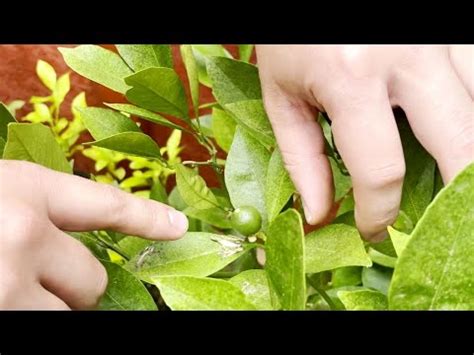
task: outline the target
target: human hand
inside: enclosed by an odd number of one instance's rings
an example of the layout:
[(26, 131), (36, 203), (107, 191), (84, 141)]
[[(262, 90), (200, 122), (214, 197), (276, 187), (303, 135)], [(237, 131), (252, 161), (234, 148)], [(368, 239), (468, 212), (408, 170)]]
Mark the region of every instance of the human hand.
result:
[(0, 309), (89, 309), (96, 306), (107, 285), (107, 275), (105, 269), (86, 247), (62, 231), (87, 231), (101, 229), (109, 229), (128, 234), (159, 240), (171, 240), (179, 238), (186, 232), (189, 224), (185, 215), (164, 204), (136, 197), (111, 186), (97, 183), (79, 177), (53, 171), (32, 163), (16, 161), (0, 160)]
[(326, 111), (331, 119), (334, 138), (339, 152), (352, 177), (355, 202), (355, 217), (358, 228), (364, 237), (373, 241), (380, 241), (386, 236), (386, 227), (394, 222), (398, 214), (405, 170), (403, 152), (392, 108), (399, 106), (404, 110), (416, 137), (429, 153), (436, 159), (444, 181), (448, 181), (474, 159), (474, 46), (315, 46), (311, 45), (279, 46), (257, 45), (257, 56), (265, 105), (286, 166), (297, 189), (301, 193), (307, 222), (313, 225), (323, 220), (330, 210), (334, 198), (330, 165), (324, 153), (324, 138), (320, 127), (315, 120), (318, 111)]

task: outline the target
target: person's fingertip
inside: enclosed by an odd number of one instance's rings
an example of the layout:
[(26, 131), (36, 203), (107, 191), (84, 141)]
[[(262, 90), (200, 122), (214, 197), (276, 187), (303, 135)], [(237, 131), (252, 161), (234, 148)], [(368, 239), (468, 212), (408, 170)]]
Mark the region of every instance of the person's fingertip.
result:
[(189, 224), (187, 217), (181, 212), (177, 210), (172, 209), (168, 209), (168, 217), (170, 225), (175, 229), (176, 233), (176, 238), (179, 238), (183, 236), (186, 232), (188, 228)]
[(388, 236), (388, 232), (386, 229), (382, 231), (374, 234), (368, 235), (363, 235), (364, 239), (372, 243), (378, 243), (384, 241)]

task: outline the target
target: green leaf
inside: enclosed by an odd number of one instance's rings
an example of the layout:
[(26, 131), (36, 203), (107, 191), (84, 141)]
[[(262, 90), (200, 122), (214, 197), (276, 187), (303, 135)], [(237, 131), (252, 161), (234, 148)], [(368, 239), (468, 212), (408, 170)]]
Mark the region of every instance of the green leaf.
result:
[(109, 258), (107, 250), (103, 245), (99, 244), (98, 240), (96, 236), (90, 232), (68, 232), (67, 234), (81, 242), (85, 246), (93, 253), (95, 257), (104, 260), (108, 260)]
[(192, 45), (193, 53), (195, 57), (198, 70), (199, 81), (204, 85), (211, 88), (211, 82), (208, 76), (207, 69), (207, 62), (211, 56), (220, 56), (230, 58), (233, 56), (221, 45)]
[(7, 138), (8, 124), (12, 122), (16, 122), (15, 118), (4, 104), (0, 102), (0, 138), (3, 138), (5, 141)]
[(266, 176), (265, 193), (265, 197), (266, 209), (268, 213), (268, 219), (270, 223), (272, 222), (284, 207), (295, 191), (295, 188), (285, 167), (284, 166), (281, 154), (279, 150), (275, 149), (271, 156), (268, 166), (268, 171)]
[(36, 69), (36, 73), (38, 77), (39, 77), (41, 81), (49, 90), (53, 91), (55, 90), (57, 77), (56, 73), (54, 69), (50, 64), (45, 61), (41, 60), (37, 61)]
[(285, 310), (301, 310), (305, 309), (306, 297), (306, 288), (304, 264), (304, 234), (301, 217), (295, 209), (289, 209), (275, 218), (268, 228), (267, 239), (265, 246), (266, 256), (266, 261), (265, 268), (271, 289), (272, 301), (274, 308), (279, 308), (278, 305)]
[(387, 267), (392, 268), (394, 268), (397, 260), (396, 257), (393, 257), (380, 252), (372, 248), (369, 248), (368, 253), (369, 256), (373, 262), (373, 263)]
[(403, 145), (406, 168), (406, 172), (403, 187), (402, 198), (400, 207), (408, 216), (415, 225), (421, 217), (431, 201), (434, 187), (435, 161), (421, 145), (412, 132), (409, 126), (408, 122), (405, 118), (398, 121), (398, 127)]
[(389, 226), (388, 229), (389, 234), (394, 248), (395, 248), (396, 254), (397, 256), (401, 256), (402, 253), (408, 243), (410, 236), (393, 228)]
[(160, 181), (156, 181), (153, 185), (150, 191), (150, 195), (149, 198), (156, 201), (166, 204), (168, 204), (168, 198), (165, 187), (164, 187)]
[(228, 217), (228, 213), (220, 208), (199, 209), (192, 207), (187, 207), (183, 212), (188, 216), (199, 220), (222, 229), (231, 229), (231, 223)]
[(257, 67), (251, 64), (223, 57), (211, 57), (207, 63), (207, 71), (212, 82), (213, 94), (221, 106), (231, 103), (244, 100), (256, 100), (262, 98), (260, 84)]
[[(25, 104), (25, 101), (19, 100), (13, 100), (7, 105), (6, 106), (8, 110), (14, 118), (16, 114), (16, 111), (20, 110)], [(4, 105), (0, 102), (0, 106), (1, 106)], [(0, 117), (2, 114), (0, 113)], [(0, 110), (1, 112), (1, 107), (0, 108)], [(1, 117), (0, 120), (1, 122)]]
[(232, 117), (223, 110), (216, 107), (214, 107), (212, 111), (212, 131), (217, 143), (225, 152), (229, 152), (234, 137), (237, 124)]
[(346, 267), (338, 268), (333, 271), (331, 282), (332, 288), (336, 288), (344, 286), (356, 286), (361, 284), (361, 277), (362, 267), (354, 266), (350, 266)]
[(78, 109), (81, 115), (84, 124), (95, 140), (100, 140), (120, 133), (129, 132), (140, 132), (139, 128), (134, 121), (118, 112), (109, 109), (94, 107), (87, 107)]
[(181, 53), (185, 66), (187, 73), (189, 84), (192, 101), (194, 109), (195, 117), (198, 117), (199, 113), (199, 108), (198, 110), (199, 102), (199, 85), (198, 70), (196, 60), (194, 55), (193, 50), (191, 45), (181, 45), (180, 47)]
[(340, 216), (342, 219), (342, 215), (346, 215), (344, 218), (343, 216), (344, 222), (338, 222), (336, 223), (341, 223), (348, 224), (354, 226), (355, 226), (355, 220), (354, 213), (355, 203), (352, 191), (346, 195), (340, 202), (339, 207), (336, 214), (337, 218), (337, 220)]
[(133, 275), (118, 265), (107, 261), (101, 261), (107, 271), (109, 282), (105, 293), (101, 300), (98, 308), (101, 310), (157, 310), (157, 307), (151, 296), (143, 284)]
[(201, 130), (205, 136), (212, 138), (214, 138), (214, 134), (212, 130), (213, 118), (214, 117), (210, 114), (206, 114), (201, 116), (194, 120), (192, 121), (198, 120)]
[(110, 89), (123, 94), (127, 91), (128, 87), (123, 79), (133, 73), (120, 56), (113, 52), (96, 45), (81, 45), (74, 48), (58, 48), (68, 66), (76, 72), (81, 75)]
[(113, 104), (105, 103), (105, 105), (114, 109), (128, 114), (137, 116), (148, 121), (164, 126), (169, 127), (175, 129), (184, 130), (181, 126), (173, 123), (162, 116), (158, 114), (140, 107), (134, 105), (128, 104)]
[(253, 206), (259, 211), (263, 222), (263, 226), (266, 227), (267, 221), (267, 214), (265, 206), (265, 184), (270, 154), (259, 142), (238, 127), (236, 131), (232, 145), (227, 158), (225, 173), (225, 182), (232, 204), (236, 208), (246, 206)]
[(122, 239), (117, 243), (121, 251), (122, 251), (130, 258), (134, 257), (135, 256), (141, 252), (152, 243), (152, 241), (143, 239), (138, 237), (130, 236), (128, 236)]
[(168, 197), (168, 204), (174, 208), (180, 211), (182, 211), (187, 207), (188, 207), (186, 203), (184, 201), (179, 192), (179, 190), (176, 185), (170, 193)]
[(335, 201), (339, 201), (342, 198), (348, 194), (352, 187), (351, 177), (343, 174), (340, 169), (336, 162), (332, 157), (328, 157), (330, 164), (332, 172), (333, 179), (335, 191)]
[(58, 108), (60, 106), (69, 92), (70, 90), (70, 78), (69, 73), (67, 73), (63, 75), (57, 80), (56, 85), (54, 91), (54, 98), (55, 104)]
[(271, 301), (270, 291), (265, 271), (260, 269), (252, 269), (240, 273), (229, 280), (229, 282), (239, 288), (245, 295), (248, 301), (254, 305), (257, 310), (271, 310), (273, 309)]
[(241, 61), (248, 62), (251, 58), (253, 52), (254, 46), (255, 45), (251, 45), (247, 44), (248, 45), (238, 45), (239, 54), (239, 58)]
[(205, 180), (199, 175), (197, 170), (185, 167), (184, 165), (178, 164), (176, 167), (176, 182), (181, 196), (187, 205), (197, 209), (205, 210), (217, 207), (219, 208), (219, 204), (216, 198), (212, 192), (207, 186)]
[(127, 99), (134, 104), (146, 109), (170, 115), (187, 120), (189, 119), (188, 110), (188, 106), (183, 85), (179, 77), (173, 69), (161, 67), (162, 68), (149, 68), (138, 72), (125, 78), (125, 82), (133, 87), (126, 92)]
[(169, 307), (173, 310), (254, 310), (255, 308), (251, 303), (247, 301), (246, 296), (235, 286), (229, 282), (224, 280), (183, 276), (165, 276), (154, 278), (154, 284), (159, 288), (161, 295)]
[(0, 137), (0, 159), (3, 155), (3, 153), (6, 142), (4, 139), (5, 138)]
[(88, 143), (91, 145), (100, 147), (135, 156), (162, 160), (159, 146), (156, 143), (150, 136), (140, 132), (124, 132), (107, 137), (103, 139)]
[(474, 240), (473, 236), (474, 224), (474, 164), (470, 164), (450, 183), (441, 191), (427, 209), (415, 228), (406, 247), (398, 260), (389, 294), (390, 309), (474, 309), (474, 290), (472, 286), (474, 279)]
[(357, 290), (353, 291), (339, 291), (338, 296), (341, 301), (344, 305), (347, 310), (386, 310), (388, 307), (387, 297), (381, 293), (376, 291), (368, 290)]
[(216, 234), (197, 232), (187, 232), (183, 238), (175, 241), (171, 241), (155, 242), (134, 257), (127, 263), (126, 268), (135, 274), (143, 280), (149, 282), (156, 276), (171, 275), (181, 275), (202, 277), (210, 275), (218, 271), (235, 260), (249, 250), (255, 246), (244, 244), (241, 240), (234, 238)]
[(365, 250), (364, 245), (356, 228), (343, 224), (331, 224), (308, 234), (305, 239), (305, 268), (307, 273), (316, 273), (327, 270), (330, 270), (346, 266), (371, 266), (372, 263)]
[(173, 68), (171, 49), (169, 45), (128, 45), (115, 45), (120, 55), (123, 59), (133, 71), (138, 71), (146, 69), (150, 67), (166, 67)]
[(8, 159), (29, 161), (57, 171), (68, 173), (72, 173), (72, 169), (65, 156), (61, 148), (55, 139), (50, 129), (42, 124), (10, 123), (8, 126), (8, 138), (4, 148), (3, 159)]
[(367, 268), (363, 268), (362, 273), (362, 283), (364, 287), (374, 289), (386, 295), (387, 295), (391, 280), (393, 272), (392, 268), (387, 268), (382, 266), (378, 266), (374, 265), (373, 267)]
[(231, 113), (236, 122), (244, 128), (250, 134), (264, 145), (267, 147), (273, 147), (275, 144), (275, 140), (270, 122), (264, 108), (262, 100), (245, 100), (224, 105), (226, 110)]

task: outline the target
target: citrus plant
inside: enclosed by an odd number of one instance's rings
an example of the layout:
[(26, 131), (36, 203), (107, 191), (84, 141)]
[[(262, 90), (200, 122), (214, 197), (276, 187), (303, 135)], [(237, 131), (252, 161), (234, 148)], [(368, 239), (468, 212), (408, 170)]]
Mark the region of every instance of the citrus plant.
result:
[[(103, 263), (109, 275), (109, 285), (100, 305), (100, 309), (247, 310), (297, 310), (474, 309), (474, 164), (470, 165), (444, 188), (435, 162), (416, 140), (403, 116), (397, 117), (407, 168), (399, 217), (389, 230), (390, 238), (376, 244), (363, 242), (354, 224), (354, 204), (350, 178), (333, 142), (330, 117), (322, 115), (314, 118), (322, 125), (326, 140), (326, 151), (332, 166), (338, 211), (332, 223), (305, 234), (300, 200), (285, 168), (263, 105), (257, 67), (249, 62), (251, 46), (240, 46), (240, 59), (235, 59), (221, 45), (181, 45), (181, 55), (186, 67), (190, 94), (188, 99), (183, 82), (174, 70), (170, 47), (165, 45), (117, 45), (118, 54), (94, 45), (82, 45), (75, 48), (60, 48), (62, 55), (72, 70), (125, 96), (128, 104), (106, 103), (108, 108), (78, 107), (84, 124), (95, 140), (86, 145), (144, 159), (176, 173), (176, 187), (168, 194), (161, 188), (152, 187), (149, 198), (165, 202), (184, 212), (190, 219), (190, 231), (180, 240), (168, 242), (151, 242), (110, 232), (74, 233)], [(36, 124), (16, 123), (5, 106), (0, 111), (0, 142), (3, 146), (3, 158), (29, 160), (60, 171), (71, 172), (66, 156), (49, 128)], [(208, 159), (201, 161), (182, 161), (165, 159), (161, 148), (132, 121), (131, 115), (192, 135), (208, 152)], [(198, 170), (203, 166), (211, 166), (221, 185), (216, 188), (209, 188)], [(198, 98), (201, 85), (211, 88), (216, 102), (201, 103)], [(203, 108), (212, 108), (211, 115), (199, 115)], [(225, 159), (218, 153), (219, 149), (227, 154)]]

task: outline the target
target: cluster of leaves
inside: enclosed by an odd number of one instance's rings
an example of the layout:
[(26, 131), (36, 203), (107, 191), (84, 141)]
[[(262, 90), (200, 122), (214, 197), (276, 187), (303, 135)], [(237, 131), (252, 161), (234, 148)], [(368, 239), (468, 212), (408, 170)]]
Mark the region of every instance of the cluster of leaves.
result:
[[(273, 310), (336, 309), (359, 310), (406, 309), (474, 309), (474, 238), (474, 164), (470, 165), (447, 186), (443, 187), (433, 159), (417, 142), (402, 116), (398, 120), (407, 166), (400, 216), (394, 226), (389, 228), (390, 238), (379, 244), (364, 243), (354, 225), (354, 205), (350, 179), (334, 147), (329, 118), (317, 117), (324, 130), (340, 209), (333, 223), (305, 235), (301, 208), (293, 185), (284, 166), (263, 104), (257, 67), (248, 62), (252, 46), (240, 46), (240, 60), (235, 59), (220, 45), (182, 45), (181, 52), (187, 71), (194, 115), (190, 115), (183, 83), (173, 68), (170, 46), (161, 45), (117, 45), (118, 54), (97, 46), (86, 45), (60, 49), (69, 67), (84, 76), (126, 96), (128, 104), (108, 104), (109, 109), (84, 107), (81, 111), (85, 125), (95, 139), (90, 145), (152, 160), (176, 171), (177, 187), (168, 194), (162, 189), (151, 189), (150, 198), (167, 203), (184, 212), (190, 219), (190, 231), (180, 240), (169, 242), (151, 242), (110, 232), (76, 234), (104, 264), (109, 274), (109, 285), (100, 307), (104, 309), (158, 309), (149, 291), (156, 287), (167, 307), (177, 310), (218, 309), (235, 310)], [(126, 114), (133, 114), (155, 123), (191, 133), (209, 152), (209, 160), (168, 164), (157, 144), (140, 130)], [(7, 140), (3, 158), (28, 159), (64, 172), (67, 162), (60, 148), (49, 147), (47, 159), (38, 147), (30, 156), (22, 155), (17, 124), (11, 123), (0, 131)], [(243, 236), (232, 228), (231, 217), (234, 210), (247, 206), (253, 207), (261, 214), (262, 229), (252, 236)], [(220, 188), (209, 188), (197, 169), (202, 165), (212, 166), (221, 183)], [(211, 88), (217, 102), (200, 105), (199, 97), (200, 84)], [(199, 109), (212, 106), (212, 114), (199, 117)], [(217, 158), (217, 145), (228, 154), (226, 160)], [(181, 119), (183, 127), (174, 124), (168, 116)], [(9, 122), (2, 112), (1, 123)]]

